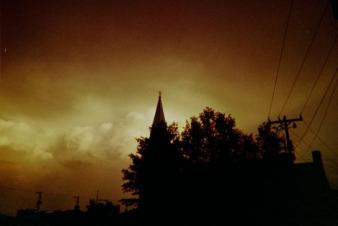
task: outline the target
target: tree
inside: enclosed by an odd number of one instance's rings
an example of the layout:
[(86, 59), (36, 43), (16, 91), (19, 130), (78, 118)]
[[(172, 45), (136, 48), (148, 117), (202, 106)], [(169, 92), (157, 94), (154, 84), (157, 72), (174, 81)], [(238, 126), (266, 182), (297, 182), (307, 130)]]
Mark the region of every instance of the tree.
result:
[(130, 192), (138, 197), (137, 203), (139, 208), (147, 212), (156, 211), (165, 208), (163, 205), (165, 203), (167, 207), (170, 200), (170, 194), (175, 190), (174, 185), (175, 185), (174, 181), (177, 175), (180, 156), (178, 151), (179, 139), (177, 124), (173, 124), (168, 126), (164, 123), (152, 127), (151, 129), (150, 138), (142, 137), (137, 139), (138, 144), (136, 154), (129, 154), (132, 162), (129, 168), (122, 170), (124, 183), (122, 186), (124, 192)]
[(259, 127), (258, 129), (257, 142), (259, 146), (260, 150), (262, 150), (263, 158), (266, 160), (276, 160), (283, 152), (285, 150), (283, 146), (284, 144), (284, 140), (282, 136), (280, 135), (278, 127), (272, 127), (270, 123), (262, 123)]
[(184, 157), (189, 161), (193, 163), (205, 163), (215, 165), (233, 164), (240, 161), (260, 158), (261, 154), (259, 153), (261, 150), (252, 135), (246, 135), (240, 130), (235, 127), (236, 126), (235, 119), (230, 115), (226, 116), (222, 113), (216, 112), (212, 109), (207, 107), (203, 111), (198, 117), (192, 117), (189, 123), (187, 120), (184, 130), (181, 135)]
[[(256, 174), (262, 174), (264, 167), (257, 167), (257, 162), (261, 164), (265, 160), (274, 160), (282, 151), (283, 140), (276, 129), (264, 123), (259, 127), (257, 136), (244, 133), (236, 127), (236, 121), (232, 116), (217, 112), (210, 108), (206, 108), (196, 117), (192, 117), (179, 134), (177, 124), (167, 126), (165, 122), (152, 126), (149, 137), (142, 137), (137, 139), (138, 144), (136, 153), (130, 155), (132, 162), (128, 168), (123, 170), (123, 191), (129, 192), (138, 197), (136, 201), (140, 210), (153, 215), (161, 216), (159, 211), (167, 212), (178, 211), (184, 216), (196, 216), (210, 214), (221, 209), (226, 205), (233, 206), (239, 203), (239, 198), (246, 199), (243, 194), (247, 192), (247, 188), (262, 181), (263, 177)], [(251, 191), (260, 192), (260, 187), (255, 185), (255, 189)], [(252, 170), (252, 166), (256, 167), (256, 170)], [(180, 206), (174, 206), (179, 202)], [(209, 208), (201, 208), (202, 205)]]

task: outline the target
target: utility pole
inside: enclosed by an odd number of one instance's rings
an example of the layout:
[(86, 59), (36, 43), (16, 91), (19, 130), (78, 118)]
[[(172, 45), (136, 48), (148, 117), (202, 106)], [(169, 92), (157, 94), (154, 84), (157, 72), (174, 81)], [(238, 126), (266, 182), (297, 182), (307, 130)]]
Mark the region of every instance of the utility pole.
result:
[(37, 198), (36, 206), (36, 210), (39, 211), (41, 207), (42, 203), (42, 196), (43, 192), (36, 192)]
[(287, 152), (292, 158), (293, 152), (291, 142), (288, 129), (290, 124), (293, 123), (294, 126), (293, 126), (295, 129), (295, 122), (302, 121), (303, 121), (303, 118), (301, 114), (298, 118), (289, 119), (288, 120), (284, 114), (282, 120), (279, 116), (278, 120), (272, 121), (269, 118), (268, 120), (268, 124), (273, 125), (273, 124), (277, 124), (279, 128), (280, 128), (284, 129), (285, 135), (285, 140), (286, 144), (285, 147), (286, 154)]
[(96, 202), (100, 201), (99, 200), (99, 190), (97, 190), (96, 195)]
[(77, 195), (73, 197), (75, 201), (74, 210), (80, 210), (80, 197), (81, 196)]

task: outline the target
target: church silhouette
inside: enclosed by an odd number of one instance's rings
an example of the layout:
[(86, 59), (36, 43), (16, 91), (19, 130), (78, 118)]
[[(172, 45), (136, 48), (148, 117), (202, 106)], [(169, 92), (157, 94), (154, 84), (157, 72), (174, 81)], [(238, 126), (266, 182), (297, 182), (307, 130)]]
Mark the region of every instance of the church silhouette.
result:
[[(207, 160), (201, 163), (195, 163), (184, 156), (180, 156), (178, 152), (182, 151), (182, 147), (175, 147), (176, 140), (171, 138), (171, 132), (165, 120), (161, 92), (158, 98), (156, 110), (149, 137), (143, 140), (138, 148), (140, 156), (134, 155), (132, 166), (140, 170), (131, 176), (137, 178), (133, 182), (140, 183), (132, 190), (125, 189), (125, 191), (133, 191), (136, 196), (135, 200), (139, 216), (138, 220), (146, 225), (156, 225), (160, 222), (165, 222), (169, 224), (176, 224), (180, 221), (187, 225), (196, 225), (201, 224), (205, 225), (222, 223), (260, 225), (299, 225), (307, 219), (310, 211), (313, 217), (323, 214), (317, 211), (318, 205), (325, 205), (326, 200), (322, 198), (331, 192), (325, 172), (320, 151), (312, 151), (313, 162), (297, 163), (285, 158), (284, 152), (274, 159), (259, 158), (250, 160), (233, 160), (225, 161), (220, 164)], [(125, 181), (131, 171), (125, 170)], [(203, 142), (199, 148), (205, 149)]]
[(275, 155), (265, 155), (266, 150), (259, 149), (258, 141), (242, 132), (236, 128), (234, 118), (207, 107), (198, 117), (192, 117), (182, 132), (179, 132), (176, 124), (167, 125), (164, 112), (161, 93), (159, 93), (156, 109), (149, 136), (138, 138), (137, 152), (130, 155), (131, 163), (129, 167), (122, 170), (124, 182), (122, 186), (124, 192), (132, 194), (131, 198), (122, 199), (121, 203), (127, 207), (124, 212), (120, 210), (120, 206), (109, 201), (96, 199), (90, 200), (85, 209), (80, 207), (78, 201), (72, 210), (56, 211), (48, 211), (41, 208), (42, 201), (40, 192), (40, 201), (36, 208), (18, 210), (15, 218), (4, 217), (0, 216), (0, 225), (47, 226), (72, 225), (91, 226), (116, 225), (222, 225), (254, 225), (258, 226), (273, 225), (285, 226), (290, 225), (338, 225), (338, 193), (330, 188), (325, 172), (320, 151), (312, 151), (313, 162), (295, 163), (286, 159), (283, 150), (278, 149)]

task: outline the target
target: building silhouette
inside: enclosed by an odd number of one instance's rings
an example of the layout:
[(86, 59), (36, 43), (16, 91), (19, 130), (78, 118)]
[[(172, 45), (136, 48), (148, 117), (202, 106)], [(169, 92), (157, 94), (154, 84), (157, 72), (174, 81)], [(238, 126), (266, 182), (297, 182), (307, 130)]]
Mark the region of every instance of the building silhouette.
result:
[(318, 211), (318, 206), (325, 205), (326, 201), (321, 198), (330, 192), (330, 188), (323, 165), (320, 151), (312, 152), (313, 162), (299, 163), (291, 163), (283, 158), (275, 160), (266, 160), (262, 159), (234, 165), (227, 168), (218, 168), (213, 166), (192, 168), (185, 168), (183, 175), (174, 163), (180, 161), (175, 158), (175, 151), (170, 148), (167, 131), (167, 124), (165, 119), (161, 93), (160, 92), (149, 138), (149, 153), (143, 156), (147, 162), (144, 189), (139, 194), (139, 210), (146, 223), (159, 222), (170, 219), (179, 219), (186, 223), (195, 225), (222, 222), (230, 222), (244, 224), (251, 222), (251, 225), (272, 225), (275, 220), (279, 221), (280, 225), (289, 225), (300, 223), (307, 219), (309, 211), (320, 219), (322, 212)]
[(7, 219), (0, 216), (0, 224), (6, 221), (11, 222), (2, 225), (39, 225), (43, 226), (76, 225), (86, 226), (121, 225), (245, 225), (257, 226), (274, 225), (280, 226), (293, 225), (338, 225), (338, 192), (331, 190), (326, 176), (320, 151), (312, 151), (312, 162), (295, 163), (281, 159), (258, 159), (227, 165), (195, 165), (188, 160), (182, 161), (178, 152), (181, 150), (172, 143), (170, 129), (165, 119), (161, 93), (159, 93), (156, 109), (150, 132), (149, 138), (143, 138), (142, 148), (138, 147), (139, 155), (134, 157), (133, 167), (137, 168), (136, 176), (138, 181), (137, 194), (135, 199), (125, 199), (133, 204), (136, 199), (137, 206), (120, 213), (120, 207), (107, 200), (90, 200), (86, 210), (79, 210), (79, 197), (75, 196), (76, 204), (73, 210), (55, 211), (41, 210), (39, 205), (34, 209), (23, 209), (18, 211), (15, 219)]

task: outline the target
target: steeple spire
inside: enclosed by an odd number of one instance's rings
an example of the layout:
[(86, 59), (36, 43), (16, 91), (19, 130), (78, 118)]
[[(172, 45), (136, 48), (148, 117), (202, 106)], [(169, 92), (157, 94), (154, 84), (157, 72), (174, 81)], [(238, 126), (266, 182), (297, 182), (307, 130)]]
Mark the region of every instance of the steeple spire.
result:
[(159, 95), (156, 111), (153, 122), (153, 126), (155, 126), (159, 124), (160, 123), (165, 123), (165, 119), (163, 109), (161, 97), (161, 91), (159, 91)]

